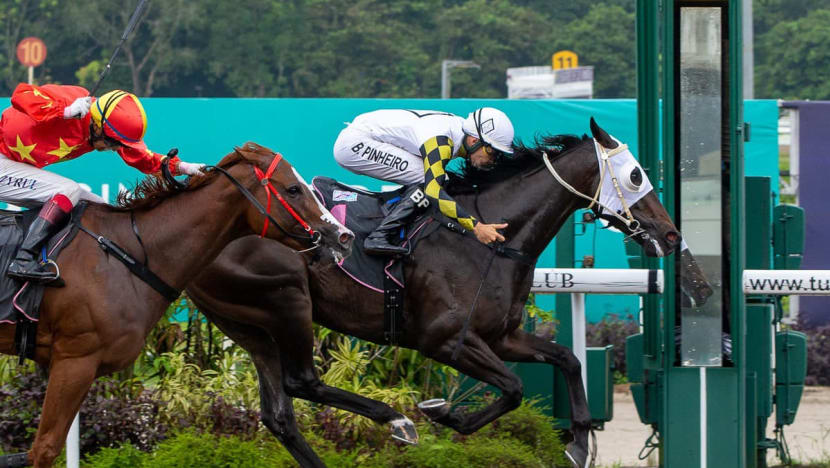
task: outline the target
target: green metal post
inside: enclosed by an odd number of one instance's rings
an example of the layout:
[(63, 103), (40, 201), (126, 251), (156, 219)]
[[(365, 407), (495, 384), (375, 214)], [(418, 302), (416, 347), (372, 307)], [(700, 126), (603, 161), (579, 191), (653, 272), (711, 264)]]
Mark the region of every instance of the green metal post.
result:
[[(575, 229), (574, 216), (564, 223), (555, 239), (556, 245), (555, 253), (556, 259), (556, 268), (574, 268), (575, 236)], [(554, 392), (554, 409), (555, 427), (565, 429), (570, 428), (570, 413), (569, 398), (565, 378), (559, 369), (555, 369), (553, 374)], [(556, 339), (558, 343), (573, 348), (571, 301), (570, 294), (556, 294), (555, 299), (555, 311), (558, 322)]]

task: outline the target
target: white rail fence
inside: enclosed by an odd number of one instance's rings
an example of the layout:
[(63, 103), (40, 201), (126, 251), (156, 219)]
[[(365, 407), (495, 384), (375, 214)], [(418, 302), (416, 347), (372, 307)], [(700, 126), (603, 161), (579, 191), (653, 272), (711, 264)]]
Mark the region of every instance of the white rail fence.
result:
[[(585, 294), (635, 294), (662, 293), (664, 286), (663, 270), (633, 269), (588, 269), (536, 268), (531, 292), (542, 294), (571, 293), (572, 317), (573, 351), (582, 365), (582, 378), (587, 392)], [(743, 289), (745, 294), (784, 295), (830, 295), (830, 270), (745, 270), (743, 277)]]

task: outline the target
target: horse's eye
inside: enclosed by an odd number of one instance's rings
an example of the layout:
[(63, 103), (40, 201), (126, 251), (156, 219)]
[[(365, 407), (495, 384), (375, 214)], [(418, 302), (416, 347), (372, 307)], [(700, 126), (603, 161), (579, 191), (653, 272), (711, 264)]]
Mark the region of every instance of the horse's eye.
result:
[(643, 182), (643, 176), (640, 167), (635, 167), (631, 172), (629, 176), (629, 180), (630, 180), (632, 185), (639, 188)]
[(293, 185), (286, 188), (287, 193), (291, 195), (298, 195), (302, 193), (302, 188), (298, 185)]

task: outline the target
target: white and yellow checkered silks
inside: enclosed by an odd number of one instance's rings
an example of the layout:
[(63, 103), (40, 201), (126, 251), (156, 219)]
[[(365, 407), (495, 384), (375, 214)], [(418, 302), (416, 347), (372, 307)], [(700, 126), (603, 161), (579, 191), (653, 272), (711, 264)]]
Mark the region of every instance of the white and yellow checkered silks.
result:
[(425, 192), (438, 206), (442, 214), (453, 220), (457, 221), (464, 229), (472, 230), (477, 222), (475, 218), (464, 211), (446, 192), (442, 187), (447, 177), (445, 167), (452, 156), (453, 143), (451, 139), (445, 136), (436, 136), (428, 140), (421, 146), (420, 151), (424, 159), (425, 181)]

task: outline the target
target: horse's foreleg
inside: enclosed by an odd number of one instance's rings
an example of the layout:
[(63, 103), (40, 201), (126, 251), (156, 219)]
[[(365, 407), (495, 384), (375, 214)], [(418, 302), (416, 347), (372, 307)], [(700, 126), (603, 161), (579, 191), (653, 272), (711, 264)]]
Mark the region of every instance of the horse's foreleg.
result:
[(567, 347), (538, 337), (522, 330), (517, 329), (505, 337), (494, 349), (500, 358), (506, 361), (520, 362), (546, 363), (558, 367), (565, 377), (568, 391), (572, 421), (573, 444), (568, 447), (568, 455), (580, 466), (584, 466), (588, 455), (588, 437), (591, 427), (591, 418), (581, 373), (581, 364), (571, 350)]
[(35, 468), (51, 468), (54, 460), (60, 453), (64, 445), (69, 428), (83, 401), (96, 375), (98, 364), (98, 360), (88, 356), (80, 358), (53, 358), (50, 368), (47, 389), (42, 411), (41, 419), (30, 456)]
[(470, 434), (504, 414), (518, 407), (521, 403), (523, 392), (522, 382), (502, 361), (481, 338), (473, 333), (468, 333), (457, 360), (453, 361), (452, 356), (455, 346), (455, 341), (449, 341), (443, 344), (437, 353), (428, 356), (450, 366), (475, 379), (488, 383), (500, 389), (502, 396), (492, 404), (481, 410), (469, 413), (458, 409), (451, 412), (448, 406), (439, 400), (431, 400), (418, 405), (434, 421), (452, 428), (463, 434)]

